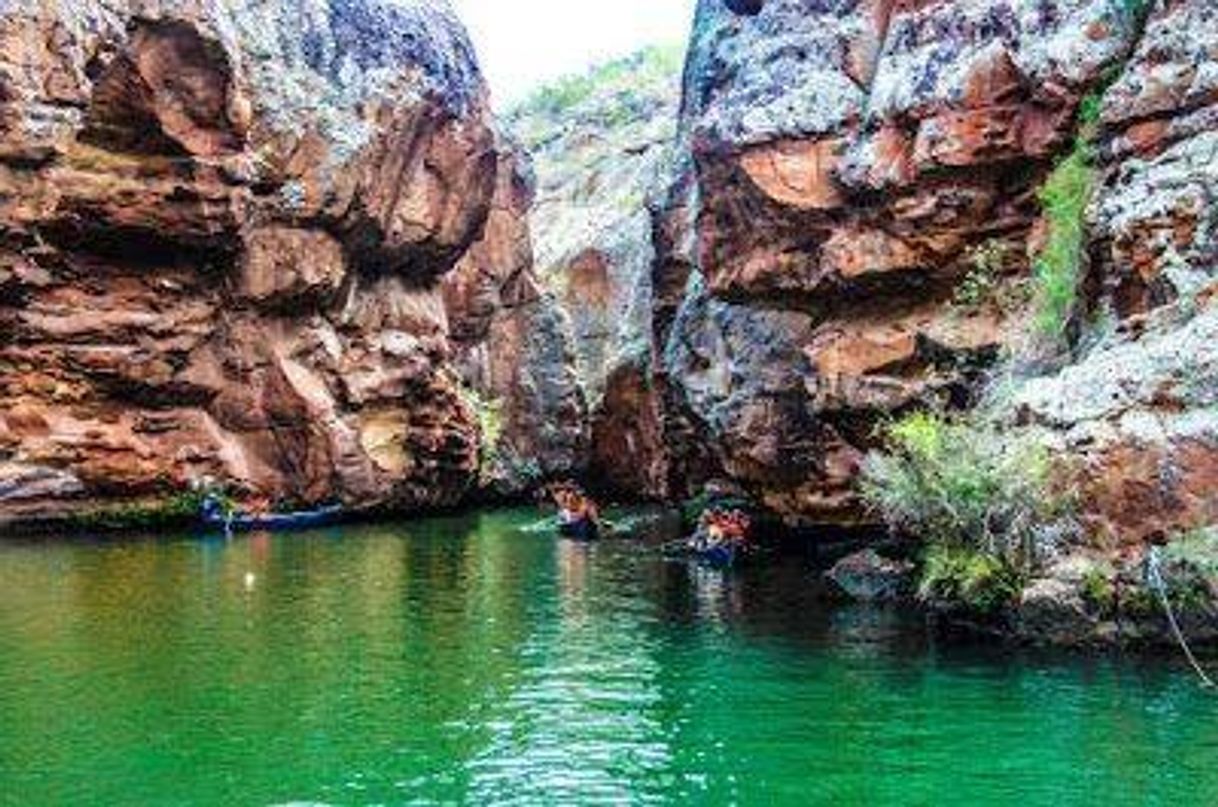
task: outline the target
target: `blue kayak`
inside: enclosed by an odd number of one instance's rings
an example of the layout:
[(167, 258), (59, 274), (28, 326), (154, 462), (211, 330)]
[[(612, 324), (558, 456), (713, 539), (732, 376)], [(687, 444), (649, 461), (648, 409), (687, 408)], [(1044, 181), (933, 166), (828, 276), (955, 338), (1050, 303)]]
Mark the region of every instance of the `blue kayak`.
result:
[(232, 531), (279, 531), (303, 529), (325, 526), (334, 522), (340, 518), (344, 511), (342, 505), (331, 505), (308, 510), (258, 515), (239, 512), (227, 513), (215, 501), (205, 502), (201, 512), (201, 519), (206, 526)]
[(721, 568), (734, 566), (737, 562), (749, 556), (748, 550), (739, 546), (730, 544), (719, 544), (700, 546), (695, 545), (688, 541), (683, 540), (673, 544), (666, 545), (663, 552), (670, 557), (696, 561), (711, 566)]
[(560, 535), (573, 540), (586, 541), (596, 540), (599, 536), (599, 527), (597, 523), (589, 519), (581, 519), (570, 521), (564, 521), (560, 520), (558, 530)]
[(723, 544), (694, 551), (694, 555), (703, 562), (713, 566), (733, 566), (737, 557), (737, 547), (726, 545), (721, 545)]

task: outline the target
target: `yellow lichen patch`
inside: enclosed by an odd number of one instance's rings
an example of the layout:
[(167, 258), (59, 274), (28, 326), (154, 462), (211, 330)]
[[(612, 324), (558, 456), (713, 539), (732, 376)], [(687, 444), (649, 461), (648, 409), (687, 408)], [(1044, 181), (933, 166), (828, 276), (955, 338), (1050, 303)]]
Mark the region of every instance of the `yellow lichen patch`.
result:
[(411, 458), (407, 450), (405, 440), (409, 427), (409, 414), (401, 410), (386, 410), (366, 414), (362, 419), (360, 426), (360, 445), (380, 470), (395, 474), (404, 474), (411, 466)]
[(183, 160), (156, 155), (134, 154), (111, 151), (75, 141), (66, 153), (64, 163), (70, 168), (85, 172), (105, 173), (142, 178), (166, 174), (172, 172)]

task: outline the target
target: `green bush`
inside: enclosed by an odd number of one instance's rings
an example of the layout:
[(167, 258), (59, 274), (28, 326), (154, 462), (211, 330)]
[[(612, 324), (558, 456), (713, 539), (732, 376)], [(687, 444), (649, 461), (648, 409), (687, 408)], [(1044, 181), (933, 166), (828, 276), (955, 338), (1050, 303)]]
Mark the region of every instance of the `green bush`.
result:
[(1163, 577), (1176, 605), (1185, 608), (1204, 608), (1218, 602), (1218, 526), (1186, 533), (1175, 537), (1163, 551), (1161, 557)]
[(978, 614), (990, 614), (1015, 600), (1022, 589), (1024, 581), (1020, 573), (1002, 559), (966, 548), (934, 545), (927, 549), (917, 594), (923, 601), (942, 604), (948, 607), (962, 607)]
[(1083, 600), (1093, 608), (1104, 614), (1110, 613), (1115, 609), (1116, 599), (1116, 589), (1113, 582), (1113, 571), (1097, 568), (1092, 568), (1085, 573), (1081, 583), (1080, 592)]
[(863, 467), (862, 492), (866, 503), (895, 531), (919, 538), (929, 547), (923, 588), (940, 600), (960, 593), (966, 606), (988, 599), (990, 582), (1004, 585), (1030, 572), (1045, 554), (1044, 541), (1060, 532), (1059, 527), (1069, 518), (1073, 502), (1059, 484), (1047, 449), (1030, 439), (1004, 434), (984, 423), (919, 412), (891, 424), (886, 431), (887, 450), (870, 453)]
[(1200, 573), (1218, 577), (1218, 527), (1194, 530), (1175, 537), (1163, 551), (1162, 556), (1165, 564), (1177, 563), (1190, 566)]
[(1028, 287), (1026, 281), (1005, 278), (1007, 262), (1011, 252), (1010, 245), (999, 239), (991, 239), (969, 250), (966, 258), (971, 269), (960, 282), (953, 294), (953, 305), (962, 310), (973, 311), (985, 308), (992, 308), (1006, 315), (1016, 313), (1028, 303)]
[(159, 498), (101, 507), (71, 515), (68, 519), (69, 526), (74, 529), (111, 531), (137, 529), (152, 529), (180, 525), (197, 519), (206, 493), (202, 491), (182, 491)]
[(527, 115), (559, 116), (603, 93), (615, 89), (627, 96), (634, 91), (637, 85), (670, 78), (679, 75), (684, 57), (683, 51), (680, 47), (654, 45), (646, 47), (628, 56), (592, 66), (582, 73), (563, 76), (537, 90), (509, 114), (515, 118)]

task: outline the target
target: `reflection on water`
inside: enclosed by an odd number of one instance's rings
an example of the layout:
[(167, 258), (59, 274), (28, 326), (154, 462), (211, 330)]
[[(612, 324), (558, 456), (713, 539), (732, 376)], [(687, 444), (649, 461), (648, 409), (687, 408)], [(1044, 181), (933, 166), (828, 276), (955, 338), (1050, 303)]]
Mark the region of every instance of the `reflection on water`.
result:
[(579, 545), (530, 528), (539, 513), (525, 510), (229, 541), (180, 538), (140, 542), (0, 546), (0, 804), (351, 804), (448, 803), (1205, 804), (1218, 802), (1218, 708), (1175, 663), (1020, 654), (994, 647), (941, 647), (929, 640), (917, 620), (888, 609), (828, 606), (818, 597), (815, 572), (799, 564), (727, 572), (664, 560), (655, 548), (672, 534), (665, 520), (639, 519), (638, 539)]

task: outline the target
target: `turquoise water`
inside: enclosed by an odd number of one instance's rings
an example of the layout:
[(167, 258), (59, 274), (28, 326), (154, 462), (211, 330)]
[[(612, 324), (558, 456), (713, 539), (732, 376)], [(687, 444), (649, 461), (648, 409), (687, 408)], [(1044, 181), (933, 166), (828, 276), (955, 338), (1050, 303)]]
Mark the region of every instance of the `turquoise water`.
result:
[(0, 805), (555, 804), (833, 804), (1206, 805), (1218, 803), (1218, 699), (1201, 692), (1173, 656), (1156, 661), (1017, 653), (1002, 648), (935, 646), (916, 621), (884, 610), (828, 606), (817, 596), (814, 572), (796, 560), (776, 569), (720, 572), (664, 561), (646, 547), (663, 536), (657, 524), (646, 539), (580, 546), (525, 527), (539, 517), (533, 510), (227, 541), (190, 538), (98, 543), (0, 544)]

